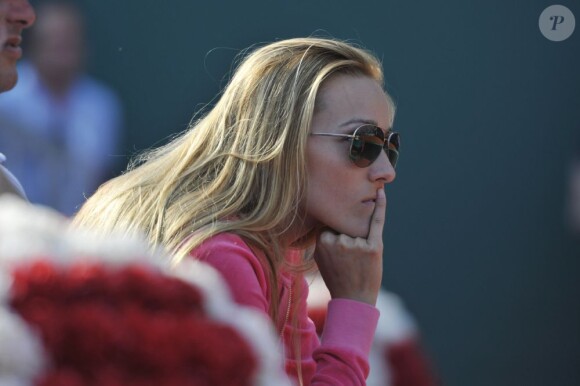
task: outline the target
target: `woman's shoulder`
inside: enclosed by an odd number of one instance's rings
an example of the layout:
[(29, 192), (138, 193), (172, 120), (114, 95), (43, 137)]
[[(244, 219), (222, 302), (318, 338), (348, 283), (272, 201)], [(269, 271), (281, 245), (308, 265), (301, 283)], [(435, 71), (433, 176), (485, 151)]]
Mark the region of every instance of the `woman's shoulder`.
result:
[(262, 310), (268, 310), (267, 299), (269, 288), (266, 270), (259, 258), (253, 250), (241, 236), (231, 233), (221, 233), (208, 239), (190, 252), (191, 256), (212, 266), (222, 275), (228, 285), (235, 300), (239, 303), (253, 306)]
[(234, 233), (224, 232), (211, 237), (192, 250), (190, 253), (193, 257), (203, 260), (214, 255), (227, 255), (231, 253), (245, 255), (254, 255), (251, 248), (249, 246), (242, 238), (242, 237)]
[(230, 243), (237, 244), (241, 243), (245, 244), (245, 243), (241, 236), (235, 233), (229, 232), (223, 232), (215, 235), (205, 240), (203, 244), (224, 243)]
[(252, 273), (262, 278), (264, 277), (264, 268), (259, 254), (262, 253), (251, 247), (240, 235), (233, 233), (221, 233), (206, 240), (190, 252), (190, 256), (194, 258), (208, 263), (221, 271), (233, 271), (239, 273)]

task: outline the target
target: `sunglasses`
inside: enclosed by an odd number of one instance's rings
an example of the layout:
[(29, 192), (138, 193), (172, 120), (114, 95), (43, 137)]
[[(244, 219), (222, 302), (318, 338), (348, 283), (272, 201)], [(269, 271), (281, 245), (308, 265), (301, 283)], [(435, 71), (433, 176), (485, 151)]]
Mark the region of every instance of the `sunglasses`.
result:
[(367, 167), (373, 163), (379, 156), (383, 148), (386, 153), (390, 163), (395, 169), (399, 155), (400, 137), (398, 132), (388, 131), (386, 140), (383, 130), (376, 125), (366, 124), (357, 128), (352, 135), (331, 133), (312, 133), (309, 135), (320, 136), (327, 136), (349, 138), (350, 140), (349, 157), (355, 165), (362, 168)]

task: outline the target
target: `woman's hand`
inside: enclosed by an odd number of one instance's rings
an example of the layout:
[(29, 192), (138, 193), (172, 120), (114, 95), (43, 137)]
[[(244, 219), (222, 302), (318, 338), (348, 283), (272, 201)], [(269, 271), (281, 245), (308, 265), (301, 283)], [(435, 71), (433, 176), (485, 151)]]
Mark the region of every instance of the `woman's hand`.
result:
[(318, 266), (321, 275), (330, 293), (332, 298), (342, 298), (351, 299), (367, 303), (374, 306), (381, 286), (383, 251), (382, 233), (385, 220), (386, 206), (386, 196), (382, 188), (377, 191), (374, 211), (371, 218), (368, 238), (354, 238), (344, 234), (336, 234), (329, 230), (322, 231), (318, 237), (314, 258)]

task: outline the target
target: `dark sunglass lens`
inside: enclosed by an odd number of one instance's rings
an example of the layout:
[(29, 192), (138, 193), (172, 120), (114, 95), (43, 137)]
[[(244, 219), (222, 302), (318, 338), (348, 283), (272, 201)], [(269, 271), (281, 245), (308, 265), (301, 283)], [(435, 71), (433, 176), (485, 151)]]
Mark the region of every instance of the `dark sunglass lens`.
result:
[(368, 125), (361, 128), (363, 133), (361, 134), (364, 140), (365, 146), (362, 157), (368, 161), (367, 166), (374, 162), (379, 156), (383, 148), (384, 144), (384, 134), (382, 130), (376, 126)]
[(381, 129), (373, 125), (365, 125), (360, 127), (354, 132), (355, 138), (352, 142), (350, 156), (356, 166), (363, 167), (367, 167), (378, 158), (383, 148), (384, 142), (384, 135)]
[(388, 136), (388, 141), (389, 147), (393, 147), (397, 150), (399, 149), (400, 145), (400, 138), (399, 133), (395, 132), (390, 132)]
[(371, 163), (366, 160), (364, 155), (366, 148), (364, 137), (360, 136), (356, 136), (351, 142), (350, 155), (351, 160), (359, 167), (366, 167)]
[[(382, 135), (382, 131), (373, 125), (365, 125), (358, 128), (353, 134), (355, 137), (351, 142), (350, 156), (351, 160), (359, 167), (368, 167), (378, 156), (382, 148), (384, 141), (377, 135)], [(379, 130), (380, 134), (376, 132)]]
[(399, 149), (400, 143), (399, 134), (395, 132), (391, 132), (388, 137), (386, 149), (387, 155), (392, 166), (396, 167), (399, 155)]
[(387, 151), (387, 155), (390, 163), (391, 163), (392, 167), (395, 168), (398, 160), (399, 154), (397, 150), (389, 148)]

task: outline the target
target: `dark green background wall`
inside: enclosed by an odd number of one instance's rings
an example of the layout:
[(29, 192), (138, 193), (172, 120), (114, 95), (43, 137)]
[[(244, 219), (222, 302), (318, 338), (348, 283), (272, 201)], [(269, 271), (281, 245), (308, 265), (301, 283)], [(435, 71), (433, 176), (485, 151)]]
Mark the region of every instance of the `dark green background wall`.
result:
[[(376, 52), (384, 62), (387, 86), (399, 106), (395, 126), (403, 135), (403, 149), (397, 180), (388, 190), (384, 286), (400, 294), (418, 320), (430, 354), (446, 386), (580, 385), (580, 245), (565, 227), (564, 208), (568, 167), (574, 149), (580, 145), (580, 25), (568, 40), (556, 43), (541, 36), (537, 18), (550, 1), (381, 1), (361, 0), (233, 1), (85, 0), (81, 2), (88, 14), (92, 44), (91, 72), (114, 86), (122, 96), (127, 112), (126, 155), (163, 142), (166, 137), (184, 129), (195, 111), (220, 91), (235, 55), (250, 44), (315, 33), (354, 40)], [(580, 2), (568, 0), (557, 3), (568, 6), (580, 22)]]

